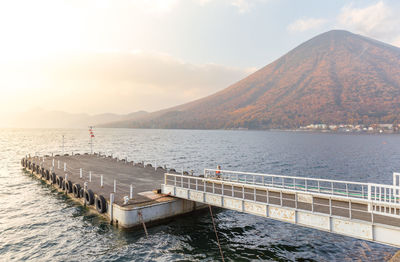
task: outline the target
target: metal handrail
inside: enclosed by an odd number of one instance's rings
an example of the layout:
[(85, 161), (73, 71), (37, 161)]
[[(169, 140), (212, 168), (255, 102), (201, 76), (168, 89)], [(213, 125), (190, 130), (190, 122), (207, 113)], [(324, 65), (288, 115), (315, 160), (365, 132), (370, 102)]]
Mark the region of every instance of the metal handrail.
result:
[[(199, 177), (190, 176), (179, 174), (172, 174), (166, 173), (166, 175), (171, 176), (192, 179), (202, 180), (202, 182), (220, 183), (222, 184), (227, 182), (231, 185), (242, 187), (243, 185), (247, 185), (262, 189), (266, 187), (278, 189), (284, 189), (291, 192), (306, 192), (315, 195), (324, 196), (329, 195), (337, 197), (341, 197), (347, 199), (359, 200), (363, 200), (367, 203), (383, 204), (387, 203), (396, 204), (400, 204), (400, 196), (392, 193), (391, 197), (392, 201), (388, 201), (389, 198), (383, 193), (372, 189), (374, 187), (370, 186), (361, 190), (350, 190), (344, 191), (344, 189), (340, 188), (331, 187), (327, 188), (325, 187), (313, 188), (306, 190), (299, 185), (286, 185), (283, 187), (279, 185), (273, 184), (247, 183), (243, 183), (239, 181), (226, 180), (208, 177), (203, 178)], [(364, 185), (376, 185), (381, 187), (385, 187), (392, 188), (396, 190), (400, 189), (391, 185), (377, 184), (367, 183)], [(334, 183), (338, 183), (343, 182), (334, 180), (333, 179)]]
[(214, 173), (218, 171), (222, 173), (228, 173), (244, 175), (264, 176), (265, 177), (275, 177), (291, 179), (295, 179), (313, 181), (327, 182), (332, 183), (330, 182), (337, 183), (351, 184), (358, 185), (363, 185), (367, 186), (368, 184), (369, 183), (359, 182), (347, 181), (343, 181), (328, 179), (312, 178), (293, 176), (278, 175), (272, 174), (254, 173), (250, 172), (232, 171), (227, 170), (211, 169), (204, 169), (204, 173), (206, 178), (207, 171), (213, 172)]
[[(226, 191), (231, 191), (233, 198), (244, 199), (244, 195), (253, 195), (255, 200), (257, 195), (265, 197), (265, 195), (261, 195), (257, 193), (257, 190), (262, 189), (267, 190), (272, 189), (265, 185), (266, 186), (244, 184), (230, 181), (226, 181), (214, 179), (190, 176), (178, 174), (172, 174), (166, 173), (164, 178), (165, 180), (165, 185), (171, 185), (178, 187), (186, 188), (203, 192), (213, 193), (215, 194), (215, 190), (220, 190), (222, 196)], [(376, 199), (360, 198), (355, 198), (350, 195), (331, 195), (337, 198), (352, 202), (360, 202), (372, 207), (365, 213), (383, 214), (396, 217), (400, 216), (397, 213), (393, 214), (391, 212), (392, 208), (400, 209), (400, 202), (389, 202), (377, 201)], [(315, 197), (327, 197), (327, 195), (319, 192), (308, 192)], [(285, 193), (294, 193), (305, 192), (286, 188)], [(252, 192), (244, 192), (244, 186), (251, 186)], [(282, 193), (280, 197), (284, 200), (297, 201), (297, 197), (294, 199), (287, 198), (282, 198)], [(234, 197), (235, 193), (243, 194), (242, 197)], [(220, 188), (215, 187), (216, 184), (221, 184)], [(242, 190), (236, 190), (235, 188), (242, 187)], [(313, 205), (323, 205), (314, 202)], [(385, 207), (390, 207), (388, 213)], [(382, 207), (384, 211), (377, 211)], [(208, 192), (207, 189), (211, 189), (212, 192)], [(276, 198), (270, 194), (269, 197)], [(195, 186), (195, 189), (191, 188)], [(396, 199), (400, 201), (400, 198)]]

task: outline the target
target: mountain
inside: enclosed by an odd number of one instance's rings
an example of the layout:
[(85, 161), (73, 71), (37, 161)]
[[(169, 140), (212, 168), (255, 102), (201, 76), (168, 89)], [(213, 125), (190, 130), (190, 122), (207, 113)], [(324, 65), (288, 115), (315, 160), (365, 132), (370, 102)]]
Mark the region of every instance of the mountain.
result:
[(186, 104), (149, 114), (138, 119), (111, 123), (105, 126), (152, 128), (233, 128), (242, 127), (255, 129), (274, 128), (293, 128), (314, 123), (338, 124), (340, 123), (357, 124), (388, 123), (400, 123), (400, 48), (395, 47), (363, 36), (340, 30), (334, 30), (319, 35), (305, 42), (275, 61), (240, 81), (213, 95)]
[(141, 111), (125, 115), (111, 114), (87, 115), (89, 114), (73, 114), (60, 111), (48, 111), (40, 108), (36, 108), (23, 113), (18, 113), (10, 115), (6, 118), (2, 118), (2, 127), (14, 127), (37, 128), (85, 128), (90, 125), (97, 125), (110, 122), (117, 121), (131, 120), (148, 114), (147, 112)]

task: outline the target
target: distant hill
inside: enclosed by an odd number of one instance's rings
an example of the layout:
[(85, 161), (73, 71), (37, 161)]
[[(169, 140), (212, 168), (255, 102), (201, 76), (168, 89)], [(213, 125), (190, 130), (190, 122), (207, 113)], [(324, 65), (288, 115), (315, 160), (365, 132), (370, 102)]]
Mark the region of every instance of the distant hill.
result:
[(111, 127), (169, 128), (234, 128), (241, 127), (257, 129), (270, 128), (293, 128), (314, 123), (322, 123), (337, 124), (341, 123), (354, 124), (389, 123), (400, 123), (400, 49), (396, 47), (359, 35), (340, 30), (334, 30), (319, 35), (300, 45), (277, 60), (229, 87), (213, 95), (179, 106), (145, 115), (136, 119), (120, 121), (105, 125)]
[(111, 114), (87, 115), (89, 114), (73, 114), (60, 111), (48, 111), (40, 108), (36, 108), (23, 113), (13, 114), (3, 121), (3, 127), (13, 127), (36, 128), (85, 128), (89, 125), (97, 125), (110, 122), (117, 121), (131, 120), (140, 117), (144, 116), (149, 113), (141, 111), (125, 115)]

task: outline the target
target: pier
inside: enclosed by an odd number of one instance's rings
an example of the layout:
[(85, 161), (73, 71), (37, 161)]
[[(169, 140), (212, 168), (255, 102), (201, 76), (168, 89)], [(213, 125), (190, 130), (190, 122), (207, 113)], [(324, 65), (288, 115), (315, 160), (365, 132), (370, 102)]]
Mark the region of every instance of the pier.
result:
[(203, 177), (184, 176), (179, 174), (165, 174), (162, 192), (179, 198), (255, 215), (325, 231), (394, 246), (400, 248), (400, 173), (393, 173), (393, 185), (333, 180), (242, 172), (214, 169), (205, 169)]
[(199, 176), (190, 175), (186, 172), (179, 173), (172, 169), (141, 162), (137, 163), (123, 159), (114, 158), (110, 156), (95, 153), (91, 154), (62, 155), (27, 157), (21, 160), (22, 166), (34, 175), (84, 205), (95, 210), (111, 223), (124, 228), (143, 226), (146, 231), (146, 223), (153, 223), (210, 206), (220, 207), (325, 231), (393, 246), (400, 247), (400, 173), (393, 173), (393, 184), (382, 184), (263, 174), (214, 169), (204, 169), (204, 173)]
[[(194, 211), (203, 205), (191, 201), (180, 199), (159, 193), (166, 169), (160, 166), (155, 167), (148, 163), (135, 163), (126, 159), (120, 159), (97, 153), (93, 154), (54, 155), (27, 157), (21, 160), (22, 166), (29, 172), (80, 203), (96, 211), (111, 223), (123, 228), (132, 228), (154, 223), (179, 215)], [(169, 173), (177, 173), (170, 169)]]

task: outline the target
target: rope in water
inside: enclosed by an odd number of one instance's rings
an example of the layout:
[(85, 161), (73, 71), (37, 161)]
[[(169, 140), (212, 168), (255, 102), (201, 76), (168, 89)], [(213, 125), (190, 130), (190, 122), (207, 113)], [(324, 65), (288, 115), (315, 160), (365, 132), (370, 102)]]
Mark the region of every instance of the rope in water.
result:
[(146, 237), (147, 238), (148, 238), (148, 234), (146, 226), (143, 218), (142, 213), (141, 211), (138, 211), (138, 215), (144, 229), (144, 230)]
[(219, 239), (216, 228), (213, 216), (212, 209), (211, 205), (209, 205), (210, 214), (212, 221), (214, 230), (216, 237), (217, 242), (221, 256), (223, 262), (225, 261), (224, 258), (222, 250)]

